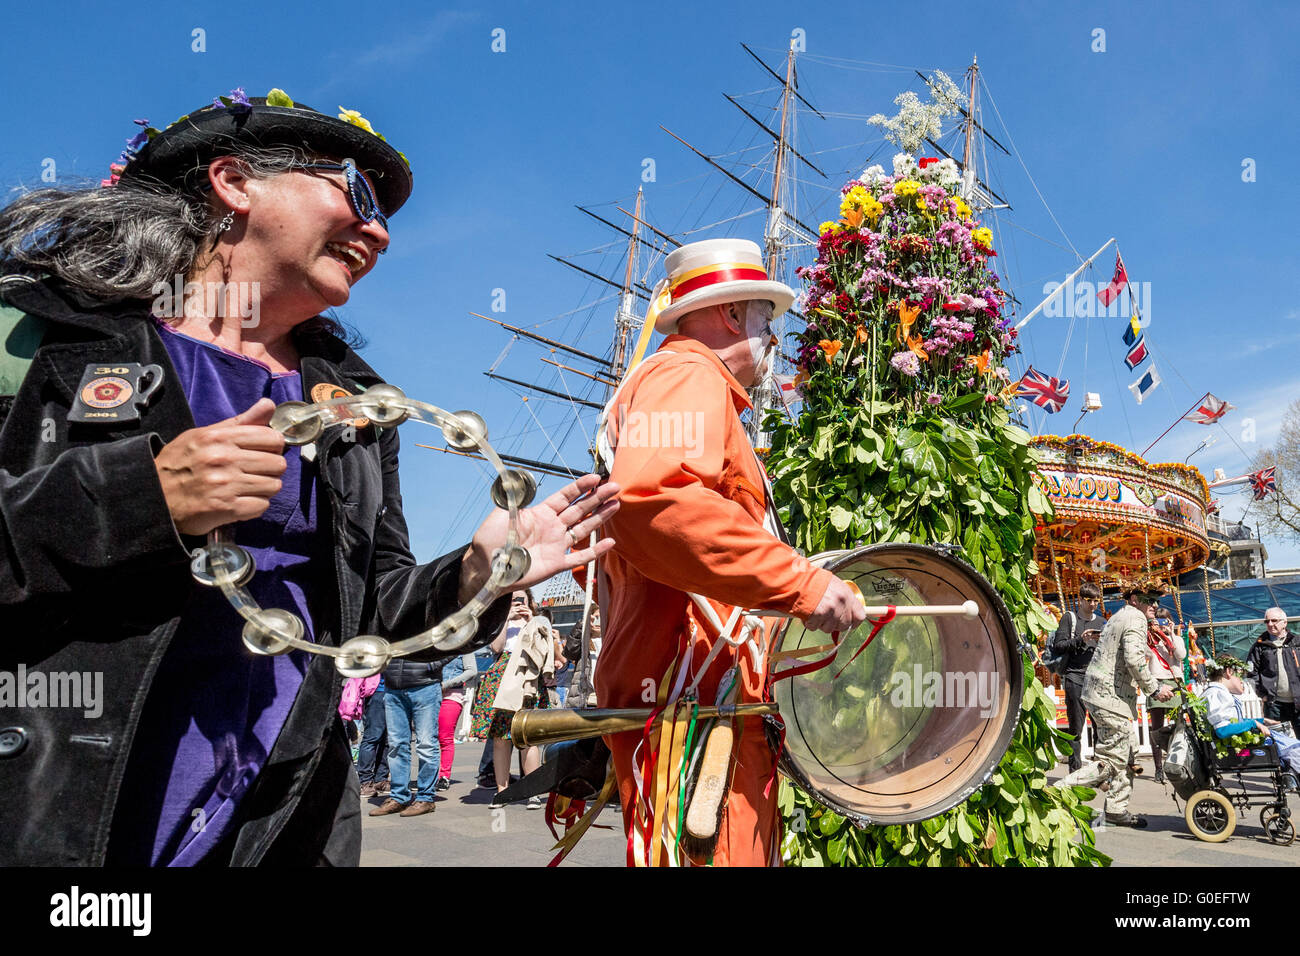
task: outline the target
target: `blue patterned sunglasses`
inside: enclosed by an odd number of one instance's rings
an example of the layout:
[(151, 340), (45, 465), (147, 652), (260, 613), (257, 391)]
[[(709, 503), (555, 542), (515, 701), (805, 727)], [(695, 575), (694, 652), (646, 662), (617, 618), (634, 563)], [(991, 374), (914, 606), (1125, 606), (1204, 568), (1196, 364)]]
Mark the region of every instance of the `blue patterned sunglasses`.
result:
[(377, 221), (387, 232), (388, 224), (386, 217), (380, 212), (376, 197), (367, 179), (360, 173), (353, 159), (344, 159), (341, 164), (329, 163), (316, 163), (302, 164), (298, 168), (306, 170), (315, 170), (344, 173), (346, 178), (346, 189), (353, 211), (362, 223)]

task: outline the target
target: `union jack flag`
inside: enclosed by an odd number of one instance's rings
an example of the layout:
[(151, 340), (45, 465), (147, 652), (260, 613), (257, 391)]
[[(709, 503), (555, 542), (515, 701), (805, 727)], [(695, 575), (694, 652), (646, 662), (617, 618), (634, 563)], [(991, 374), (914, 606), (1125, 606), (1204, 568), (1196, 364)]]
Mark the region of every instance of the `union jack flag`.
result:
[(1256, 501), (1264, 499), (1269, 492), (1277, 490), (1275, 478), (1275, 467), (1270, 467), (1250, 475), (1250, 482), (1254, 495)]
[(1016, 397), (1024, 397), (1051, 413), (1060, 412), (1069, 398), (1069, 380), (1061, 380), (1043, 375), (1035, 370), (1031, 366), (1018, 383)]

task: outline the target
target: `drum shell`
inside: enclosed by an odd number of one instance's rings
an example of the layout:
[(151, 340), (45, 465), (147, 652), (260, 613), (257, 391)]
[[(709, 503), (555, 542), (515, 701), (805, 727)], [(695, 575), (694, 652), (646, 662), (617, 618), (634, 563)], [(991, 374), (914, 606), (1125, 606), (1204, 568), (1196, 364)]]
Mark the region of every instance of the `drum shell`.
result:
[[(861, 825), (906, 824), (936, 816), (961, 803), (988, 780), (1010, 743), (1021, 708), (1024, 676), (1019, 639), (1007, 608), (993, 587), (968, 564), (938, 548), (911, 544), (878, 544), (839, 554), (826, 563), (827, 569), (858, 584), (870, 604), (958, 604), (973, 598), (980, 609), (977, 617), (899, 617), (882, 629), (874, 641), (852, 664), (847, 664), (870, 631), (869, 623), (851, 633), (826, 669), (774, 683), (773, 689), (787, 738), (780, 759), (781, 770), (820, 803)], [(917, 664), (893, 670), (888, 682), (863, 699), (862, 734), (810, 726), (810, 720), (825, 720), (828, 701), (846, 701), (844, 683), (875, 667), (907, 659), (914, 645), (922, 645)], [(780, 650), (826, 643), (826, 635), (807, 632), (796, 621), (783, 625), (774, 640)], [(894, 705), (927, 700), (934, 683), (931, 674), (939, 674), (939, 705), (930, 708)], [(886, 723), (902, 728), (897, 733), (878, 740), (872, 734)], [(963, 695), (974, 697), (974, 705), (961, 706)]]

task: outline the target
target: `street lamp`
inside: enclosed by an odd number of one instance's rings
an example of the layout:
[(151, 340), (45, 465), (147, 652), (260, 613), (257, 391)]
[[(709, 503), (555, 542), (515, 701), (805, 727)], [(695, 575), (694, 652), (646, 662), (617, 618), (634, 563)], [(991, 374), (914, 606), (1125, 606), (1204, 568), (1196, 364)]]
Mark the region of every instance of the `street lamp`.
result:
[(1088, 413), (1097, 411), (1102, 408), (1102, 403), (1100, 399), (1099, 393), (1086, 392), (1080, 415), (1072, 427), (1071, 431), (1076, 431), (1080, 422)]
[(1209, 436), (1206, 440), (1202, 441), (1199, 446), (1186, 456), (1184, 463), (1187, 464), (1192, 456), (1198, 452), (1215, 444), (1217, 440), (1217, 436)]

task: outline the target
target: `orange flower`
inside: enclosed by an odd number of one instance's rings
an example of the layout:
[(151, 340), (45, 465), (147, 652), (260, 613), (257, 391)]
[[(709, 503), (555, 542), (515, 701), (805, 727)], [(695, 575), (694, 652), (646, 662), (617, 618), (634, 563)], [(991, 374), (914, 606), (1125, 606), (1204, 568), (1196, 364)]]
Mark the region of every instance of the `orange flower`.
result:
[(907, 337), (907, 347), (923, 361), (928, 361), (928, 354), (922, 347), (923, 338), (919, 335)]
[(868, 340), (869, 336), (867, 331), (863, 325), (858, 325), (856, 329), (856, 336), (858, 343), (865, 344)]
[(978, 371), (982, 374), (987, 372), (991, 356), (990, 355), (990, 351), (986, 349), (979, 357), (975, 359), (975, 364)]
[(864, 221), (865, 215), (860, 209), (852, 208), (845, 212), (842, 218), (842, 222), (848, 227), (854, 229), (860, 228)]
[(809, 373), (805, 370), (800, 370), (797, 374), (794, 380), (794, 385), (796, 389), (800, 388), (809, 381), (810, 377)]
[(838, 340), (822, 340), (818, 343), (824, 354), (828, 365), (832, 363), (833, 359), (843, 346), (842, 342)]
[(899, 303), (899, 326), (897, 332), (897, 339), (900, 344), (908, 339), (911, 326), (916, 322), (921, 310), (920, 305), (912, 306), (904, 300)]

